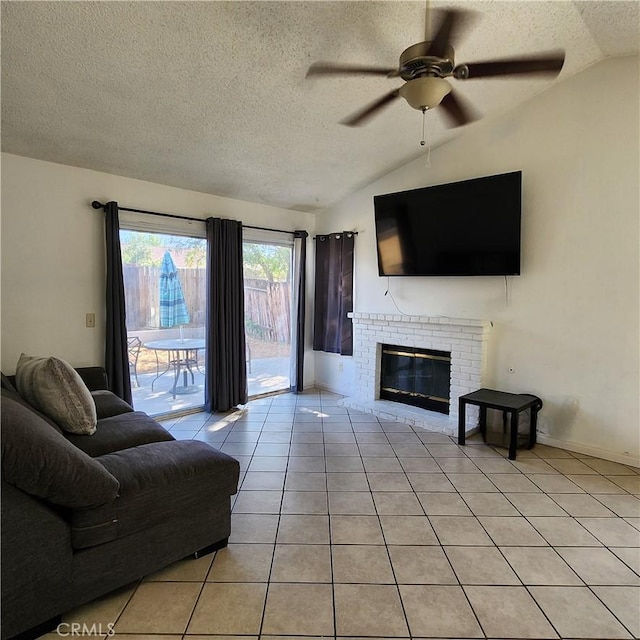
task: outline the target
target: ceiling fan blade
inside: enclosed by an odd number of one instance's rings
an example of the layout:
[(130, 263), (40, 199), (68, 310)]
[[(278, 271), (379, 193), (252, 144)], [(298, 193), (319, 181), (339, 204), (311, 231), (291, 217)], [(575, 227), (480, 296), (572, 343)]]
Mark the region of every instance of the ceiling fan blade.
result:
[(378, 75), (392, 77), (399, 74), (396, 68), (357, 65), (346, 65), (320, 62), (310, 65), (305, 77), (319, 76), (359, 75)]
[[(479, 62), (462, 65), (454, 70), (454, 77), (461, 79), (516, 75), (539, 74), (557, 74), (563, 67), (565, 56), (563, 51), (552, 53), (501, 60)], [(463, 71), (462, 76), (456, 71), (460, 69)]]
[(458, 97), (453, 90), (444, 97), (439, 106), (444, 107), (444, 114), (451, 126), (462, 126), (480, 118), (476, 113), (475, 110)]
[(463, 20), (467, 12), (450, 9), (438, 11), (439, 21), (438, 25), (431, 40), (430, 45), (425, 55), (430, 56), (445, 57), (447, 53), (447, 48), (455, 38), (455, 35)]
[(379, 98), (362, 109), (343, 120), (339, 123), (351, 127), (362, 125), (380, 110), (399, 97), (399, 89), (395, 89)]

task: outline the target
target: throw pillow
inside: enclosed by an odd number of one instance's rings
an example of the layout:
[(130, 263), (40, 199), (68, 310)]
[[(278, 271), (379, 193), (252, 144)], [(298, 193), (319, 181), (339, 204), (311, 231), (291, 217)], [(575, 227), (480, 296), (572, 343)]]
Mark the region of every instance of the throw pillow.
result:
[(67, 441), (63, 435), (55, 431), (31, 410), (3, 391), (1, 409), (2, 416), (0, 445), (2, 456), (2, 469), (3, 479), (25, 492), (61, 506), (71, 508), (92, 508), (112, 502), (118, 495), (119, 481), (98, 462)]
[(96, 407), (90, 392), (77, 372), (67, 362), (55, 357), (35, 357), (27, 356), (23, 353), (20, 357), (16, 370), (16, 386), (21, 396), (34, 407), (52, 419), (64, 430), (72, 433), (90, 435), (95, 432), (97, 423)]

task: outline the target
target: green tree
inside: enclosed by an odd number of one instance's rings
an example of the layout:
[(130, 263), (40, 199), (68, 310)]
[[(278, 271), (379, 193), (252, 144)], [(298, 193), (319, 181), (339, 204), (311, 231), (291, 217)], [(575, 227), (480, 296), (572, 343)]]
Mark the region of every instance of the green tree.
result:
[(191, 268), (204, 268), (206, 260), (206, 243), (204, 239), (192, 237), (176, 236), (168, 236), (165, 244), (168, 247), (184, 252), (184, 256), (186, 265)]
[(270, 282), (285, 282), (289, 281), (290, 275), (290, 263), (291, 251), (288, 247), (264, 244), (247, 243), (243, 243), (243, 257), (245, 276), (261, 279), (266, 279)]
[(123, 264), (133, 264), (141, 266), (159, 266), (161, 261), (157, 258), (153, 259), (151, 248), (155, 246), (160, 246), (161, 242), (159, 237), (155, 234), (132, 231), (121, 231), (120, 234)]

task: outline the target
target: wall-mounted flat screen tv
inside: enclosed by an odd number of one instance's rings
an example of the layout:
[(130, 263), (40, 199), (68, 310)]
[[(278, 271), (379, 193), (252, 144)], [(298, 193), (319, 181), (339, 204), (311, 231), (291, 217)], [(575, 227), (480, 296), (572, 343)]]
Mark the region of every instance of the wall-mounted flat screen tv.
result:
[(487, 276), (520, 274), (522, 172), (518, 171), (509, 173), (438, 185), (396, 193), (374, 196), (374, 204), (379, 274), (383, 276)]

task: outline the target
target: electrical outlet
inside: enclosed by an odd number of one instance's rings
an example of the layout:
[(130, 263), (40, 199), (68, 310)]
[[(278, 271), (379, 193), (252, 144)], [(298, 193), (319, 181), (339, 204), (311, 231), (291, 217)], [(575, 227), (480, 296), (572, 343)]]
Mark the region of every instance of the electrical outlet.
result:
[(86, 316), (86, 327), (89, 328), (95, 328), (95, 313), (87, 313)]

